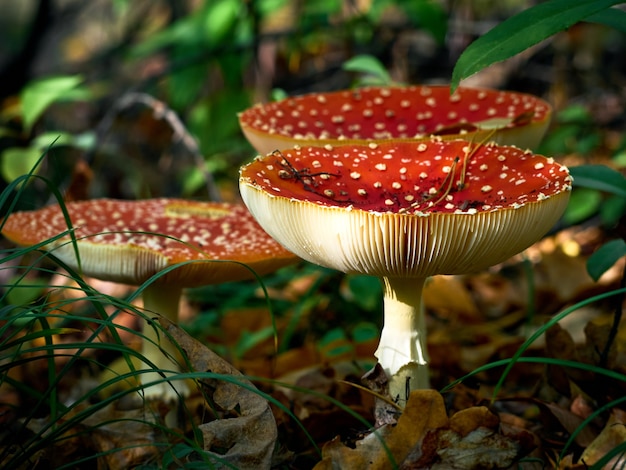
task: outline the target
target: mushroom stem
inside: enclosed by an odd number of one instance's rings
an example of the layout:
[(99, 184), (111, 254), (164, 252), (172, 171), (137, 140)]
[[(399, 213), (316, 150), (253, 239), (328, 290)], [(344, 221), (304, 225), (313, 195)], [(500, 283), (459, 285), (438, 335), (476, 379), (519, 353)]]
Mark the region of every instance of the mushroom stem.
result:
[[(143, 373), (141, 379), (142, 384), (163, 380), (163, 373), (166, 377), (175, 374), (167, 371), (174, 371), (178, 369), (181, 358), (180, 351), (167, 337), (157, 321), (146, 324), (143, 329), (142, 355), (156, 366), (156, 371)], [(178, 316), (179, 304), (182, 293), (182, 288), (177, 286), (167, 286), (157, 283), (152, 283), (146, 287), (143, 294), (144, 309), (149, 317), (152, 313), (158, 313), (176, 324)], [(184, 381), (178, 381), (174, 384), (163, 382), (144, 388), (144, 395), (148, 398), (161, 398), (166, 401), (178, 399), (179, 395), (188, 396), (188, 388)]]
[(426, 278), (416, 278), (382, 277), (384, 300), (384, 324), (379, 345), (375, 355), (388, 376), (389, 382), (389, 395), (400, 405), (405, 404), (411, 390), (429, 388), (428, 357), (426, 346), (426, 332), (424, 312), (422, 298), (423, 289)]

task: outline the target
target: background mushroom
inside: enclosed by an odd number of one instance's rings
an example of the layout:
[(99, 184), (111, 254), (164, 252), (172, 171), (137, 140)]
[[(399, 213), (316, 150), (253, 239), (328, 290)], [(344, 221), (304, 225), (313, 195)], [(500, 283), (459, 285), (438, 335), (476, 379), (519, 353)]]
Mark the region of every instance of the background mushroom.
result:
[[(144, 307), (147, 312), (156, 312), (176, 323), (180, 298), (183, 288), (253, 278), (250, 268), (260, 276), (296, 261), (296, 257), (277, 243), (263, 231), (243, 205), (203, 202), (162, 198), (137, 201), (104, 199), (67, 203), (66, 206), (77, 241), (80, 263), (76, 259), (75, 248), (68, 234), (46, 245), (43, 249), (52, 253), (69, 266), (86, 275), (101, 279), (131, 284), (142, 284), (156, 274), (179, 263), (190, 262), (167, 272), (145, 287), (143, 294)], [(59, 205), (52, 205), (39, 210), (13, 213), (7, 219), (2, 230), (4, 236), (18, 245), (29, 246), (41, 243), (68, 230), (68, 223)], [(161, 371), (177, 371), (179, 358), (179, 351), (154, 324), (144, 329), (143, 356), (157, 366), (154, 372), (141, 374), (142, 384), (162, 380)], [(146, 396), (151, 398), (163, 397), (166, 401), (188, 392), (185, 383), (177, 380), (174, 388), (165, 381), (145, 389)]]
[(548, 231), (566, 208), (571, 187), (571, 179), (566, 168), (553, 160), (513, 147), (471, 144), (465, 141), (433, 139), (427, 142), (389, 142), (377, 144), (295, 148), (258, 157), (240, 170), (240, 190), (245, 203), (264, 229), (288, 249), (308, 261), (348, 273), (361, 273), (380, 276), (384, 287), (384, 326), (376, 356), (390, 379), (390, 395), (401, 402), (405, 399), (405, 390), (428, 387), (427, 357), (421, 296), (425, 278), (437, 274), (461, 274), (479, 270), (503, 261), (528, 247)]
[(491, 89), (459, 88), (451, 95), (449, 86), (372, 87), (325, 93), (312, 93), (265, 104), (258, 104), (240, 113), (239, 120), (243, 133), (256, 150), (262, 154), (291, 147), (295, 145), (337, 145), (343, 143), (362, 143), (391, 139), (423, 139), (435, 134), (451, 139), (463, 138), (475, 142), (493, 140), (503, 145), (515, 145), (525, 148), (536, 148), (547, 129), (551, 114), (551, 105), (533, 95)]

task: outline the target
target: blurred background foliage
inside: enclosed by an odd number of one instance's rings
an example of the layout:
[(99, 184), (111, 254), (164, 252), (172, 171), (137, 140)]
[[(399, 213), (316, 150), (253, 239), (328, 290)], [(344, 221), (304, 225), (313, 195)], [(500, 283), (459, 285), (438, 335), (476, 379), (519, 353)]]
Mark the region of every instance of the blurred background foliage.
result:
[[(0, 186), (33, 169), (65, 193), (67, 200), (97, 197), (135, 198), (169, 196), (238, 201), (238, 168), (255, 154), (240, 132), (236, 114), (255, 103), (284, 96), (375, 83), (449, 83), (456, 60), (470, 43), (503, 20), (537, 3), (531, 0), (116, 0), (26, 0), (19, 2), (4, 1), (0, 23)], [(555, 108), (554, 124), (540, 151), (570, 164), (603, 163), (619, 170), (626, 168), (625, 112), (626, 44), (623, 33), (595, 23), (581, 23), (462, 82), (466, 85), (495, 87), (533, 93), (551, 102)], [(321, 337), (342, 315), (365, 338), (372, 323), (380, 323), (380, 288), (374, 280), (308, 268), (298, 274), (311, 283), (296, 304), (285, 299), (294, 317), (285, 327), (284, 348), (299, 343), (297, 323), (311, 319), (309, 332)], [(591, 220), (618, 237), (626, 199), (601, 189), (576, 188), (565, 220), (568, 225)], [(256, 285), (247, 287), (207, 287), (194, 293), (207, 310), (218, 307), (223, 311), (260, 302)], [(49, 187), (44, 181), (35, 179), (22, 189), (16, 208), (32, 209), (53, 201)], [(205, 335), (217, 321), (207, 314), (190, 327)], [(267, 281), (283, 287), (293, 278), (292, 271)], [(241, 341), (265, 341), (269, 331)], [(363, 311), (370, 312), (365, 327), (358, 322)]]
[[(320, 0), (313, 2), (293, 0), (127, 1), (29, 0), (4, 4), (0, 28), (0, 100), (0, 168), (5, 183), (30, 170), (49, 145), (55, 144), (39, 169), (62, 188), (75, 190), (83, 178), (90, 178), (88, 194), (75, 196), (130, 198), (177, 194), (187, 197), (236, 199), (237, 168), (254, 154), (238, 129), (237, 113), (256, 102), (282, 96), (384, 81), (403, 83), (449, 82), (454, 63), (468, 44), (503, 19), (535, 3), (529, 0)], [(590, 150), (604, 149), (621, 156), (626, 145), (621, 137), (598, 131), (597, 124), (614, 131), (623, 123), (623, 35), (606, 27), (584, 23), (470, 79), (466, 83), (532, 92), (556, 104), (558, 128), (546, 142), (546, 152), (590, 154)], [(29, 191), (30, 204), (39, 205), (47, 200), (46, 189), (35, 186)], [(219, 191), (207, 192), (207, 174), (214, 177)], [(89, 172), (75, 164), (80, 160), (86, 161)], [(623, 155), (616, 162), (623, 165)]]

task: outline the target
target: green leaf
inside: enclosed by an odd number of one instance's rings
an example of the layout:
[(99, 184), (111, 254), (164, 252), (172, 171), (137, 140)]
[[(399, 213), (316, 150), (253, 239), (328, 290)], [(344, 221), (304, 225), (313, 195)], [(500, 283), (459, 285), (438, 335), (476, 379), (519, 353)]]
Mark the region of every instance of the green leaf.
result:
[(351, 295), (352, 293), (350, 300), (360, 307), (362, 309), (368, 311), (373, 311), (380, 307), (380, 303), (382, 298), (382, 288), (379, 279), (373, 276), (359, 275), (348, 275), (346, 278)]
[(586, 188), (579, 188), (572, 191), (569, 203), (563, 216), (563, 219), (566, 223), (571, 225), (579, 223), (591, 217), (599, 211), (602, 201), (602, 196), (597, 190)]
[(235, 353), (238, 358), (242, 358), (247, 352), (273, 336), (273, 330), (271, 326), (268, 326), (257, 331), (251, 332), (246, 330), (242, 331), (235, 348)]
[(612, 157), (612, 163), (616, 165), (617, 167), (622, 168), (626, 168), (626, 151), (621, 151), (617, 153)]
[(201, 46), (203, 37), (202, 34), (202, 18), (197, 14), (184, 17), (174, 22), (170, 26), (163, 30), (150, 35), (142, 42), (132, 48), (130, 54), (132, 58), (144, 57), (171, 45), (184, 46), (189, 48)]
[(585, 19), (585, 21), (603, 24), (623, 33), (626, 33), (626, 12), (617, 8), (610, 8), (594, 14)]
[(395, 0), (398, 7), (402, 9), (413, 24), (429, 32), (437, 42), (439, 44), (443, 44), (446, 38), (448, 18), (447, 14), (440, 2), (431, 0)]
[[(19, 305), (26, 305), (32, 302), (42, 294), (48, 283), (43, 279), (25, 279), (21, 276), (16, 276), (9, 280), (10, 289), (7, 289), (6, 299), (9, 304), (18, 306)], [(8, 286), (2, 286), (6, 289)]]
[(527, 9), (511, 17), (498, 25), (484, 35), (473, 42), (463, 53), (458, 60), (453, 71), (451, 83), (452, 92), (459, 84), (460, 80), (468, 77), (492, 64), (509, 58), (592, 15), (622, 2), (617, 0), (550, 0)]
[(204, 14), (204, 32), (208, 45), (214, 47), (218, 45), (223, 41), (234, 26), (238, 17), (241, 4), (240, 0), (214, 0), (210, 2)]
[(346, 61), (342, 67), (345, 71), (361, 73), (372, 76), (376, 85), (389, 85), (393, 83), (393, 80), (381, 62), (376, 57), (369, 55), (357, 55)]
[(600, 247), (600, 248), (591, 255), (587, 261), (587, 271), (594, 281), (596, 281), (621, 258), (626, 255), (626, 241), (621, 239), (617, 239), (608, 242)]
[(42, 152), (38, 148), (32, 147), (23, 148), (19, 147), (12, 147), (4, 150), (0, 155), (0, 171), (7, 184), (30, 172), (40, 159)]
[(72, 92), (82, 83), (83, 77), (77, 75), (73, 76), (63, 76), (51, 77), (31, 82), (21, 91), (21, 109), (24, 128), (28, 131), (46, 109), (53, 103), (58, 100), (67, 99), (72, 97)]
[(92, 150), (96, 143), (96, 138), (95, 133), (90, 131), (79, 134), (74, 134), (66, 132), (50, 131), (52, 132), (45, 132), (36, 136), (31, 142), (30, 146), (38, 149), (42, 152), (46, 151), (51, 146), (55, 147), (64, 146), (69, 146), (84, 150)]
[(257, 0), (256, 5), (257, 9), (260, 15), (264, 18), (277, 12), (287, 4), (287, 0)]
[(592, 124), (592, 117), (590, 112), (585, 106), (577, 104), (573, 104), (575, 105), (570, 105), (558, 112), (556, 117), (558, 123), (577, 123), (582, 125), (585, 124)]
[(574, 187), (583, 187), (597, 190), (620, 196), (626, 198), (626, 177), (617, 171), (603, 165), (582, 165), (570, 168), (570, 173), (574, 179)]
[(271, 90), (271, 100), (274, 101), (279, 101), (287, 98), (288, 96), (287, 92), (284, 89), (280, 88), (275, 88)]
[(369, 322), (361, 322), (355, 326), (351, 333), (352, 338), (355, 343), (364, 343), (370, 341), (376, 340), (380, 335), (380, 331), (378, 327), (373, 323)]
[(600, 208), (600, 214), (603, 225), (609, 227), (616, 225), (626, 212), (626, 198), (613, 195), (614, 196), (607, 197), (603, 202)]

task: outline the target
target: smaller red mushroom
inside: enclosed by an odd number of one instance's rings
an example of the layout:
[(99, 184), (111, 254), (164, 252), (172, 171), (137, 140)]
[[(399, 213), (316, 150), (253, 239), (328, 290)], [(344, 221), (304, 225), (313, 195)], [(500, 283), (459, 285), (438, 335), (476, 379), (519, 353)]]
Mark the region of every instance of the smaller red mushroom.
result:
[(388, 376), (391, 396), (403, 405), (406, 390), (429, 387), (422, 296), (423, 285), (427, 277), (438, 274), (461, 274), (473, 272), (502, 262), (525, 249), (546, 233), (563, 213), (569, 198), (571, 179), (566, 168), (553, 160), (515, 147), (506, 147), (493, 144), (476, 145), (460, 140), (444, 141), (439, 138), (424, 142), (387, 142), (377, 144), (295, 148), (258, 157), (240, 171), (240, 189), (243, 200), (263, 228), (290, 251), (313, 263), (345, 272), (375, 275), (382, 279), (384, 294), (384, 326), (376, 356)]
[(262, 154), (299, 145), (315, 145), (366, 144), (371, 141), (428, 139), (432, 135), (439, 135), (448, 140), (460, 138), (476, 142), (492, 140), (502, 145), (516, 145), (523, 148), (536, 148), (550, 123), (551, 105), (532, 95), (515, 92), (461, 87), (451, 94), (449, 86), (441, 86), (371, 87), (325, 93), (312, 93), (265, 104), (258, 104), (240, 113), (239, 120), (243, 133), (255, 149)]
[[(70, 228), (59, 205), (52, 205), (39, 210), (12, 213), (5, 222), (2, 233), (8, 239), (21, 246), (33, 246), (71, 230), (76, 238), (76, 247), (68, 234), (49, 243), (41, 249), (49, 252), (72, 268), (94, 278), (136, 285), (144, 283), (167, 268), (177, 266), (144, 287), (143, 294), (145, 311), (161, 314), (176, 323), (182, 288), (248, 279), (271, 272), (299, 260), (265, 233), (243, 205), (203, 202), (162, 198), (136, 201), (102, 199), (67, 203), (66, 208), (71, 220)], [(141, 374), (142, 383), (160, 382), (143, 390), (148, 398), (173, 399), (188, 392), (185, 382), (172, 382), (172, 386), (163, 381), (162, 374), (167, 377), (176, 373), (179, 351), (156, 326), (144, 329), (143, 356), (157, 366), (155, 371)], [(80, 264), (76, 256), (75, 247), (79, 251)]]

